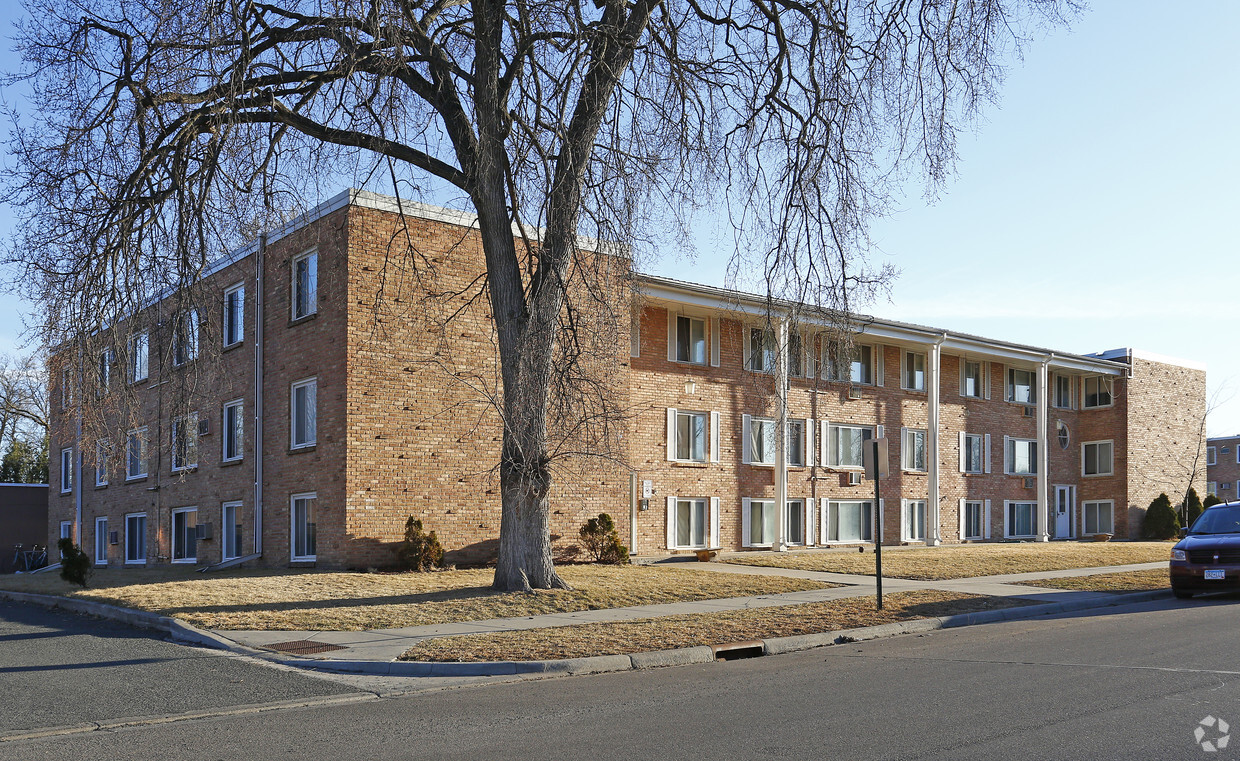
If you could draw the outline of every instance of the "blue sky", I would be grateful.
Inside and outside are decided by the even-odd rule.
[[[999,105],[989,109],[975,131],[962,135],[958,173],[935,203],[926,203],[920,185],[910,185],[897,213],[874,224],[875,255],[903,271],[889,297],[863,309],[880,316],[1083,354],[1126,346],[1206,363],[1214,405],[1209,422],[1210,435],[1240,433],[1240,365],[1226,305],[1226,283],[1240,273],[1231,222],[1237,218],[1236,178],[1240,176],[1240,100],[1236,80],[1240,3],[1215,1],[1175,8],[1156,2],[1099,3],[1068,30],[1057,30],[1027,46],[1023,62],[1012,62]],[[724,262],[702,254],[695,262],[670,257],[654,266],[654,273],[724,286]],[[20,344],[22,304],[0,295],[0,352]],[[9,215],[0,207],[0,233],[9,228]],[[12,59],[7,51],[0,61],[9,69]]]

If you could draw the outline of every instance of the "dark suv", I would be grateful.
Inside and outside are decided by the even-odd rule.
[[[1240,590],[1240,501],[1215,505],[1206,509],[1185,533],[1184,537],[1173,547],[1170,565],[1170,584],[1176,597],[1187,598],[1198,592],[1229,591]]]

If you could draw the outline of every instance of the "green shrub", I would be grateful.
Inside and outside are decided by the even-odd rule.
[[[1166,494],[1162,493],[1151,504],[1145,516],[1143,532],[1145,538],[1155,540],[1163,540],[1175,537],[1180,527],[1179,517]]]
[[[1203,510],[1214,505],[1223,503],[1224,501],[1215,494],[1208,494],[1203,503]]]
[[[1186,502],[1186,519],[1185,526],[1191,526],[1198,516],[1203,512],[1204,508],[1203,504],[1195,489],[1190,487],[1188,491]]]
[[[595,563],[612,564],[628,564],[628,548],[621,543],[612,518],[608,513],[600,513],[597,518],[588,519],[579,532],[580,542],[586,553]]]
[[[428,534],[424,532],[422,522],[410,515],[406,523],[404,539],[396,551],[402,564],[411,570],[421,572],[443,565],[444,551],[434,531]]]
[[[61,538],[58,543],[58,547],[61,554],[61,562],[60,574],[61,578],[69,582],[77,584],[84,588],[87,586],[87,580],[92,570],[91,562],[88,556],[68,538]]]

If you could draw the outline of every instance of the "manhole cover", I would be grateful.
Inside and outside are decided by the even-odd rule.
[[[307,640],[298,640],[272,644],[266,646],[268,649],[298,655],[307,655],[331,651],[346,649],[341,646]]]

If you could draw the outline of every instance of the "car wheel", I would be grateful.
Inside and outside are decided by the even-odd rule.
[[[1193,597],[1193,593],[1189,591],[1177,589],[1172,589],[1174,596],[1178,599],[1189,599]]]

